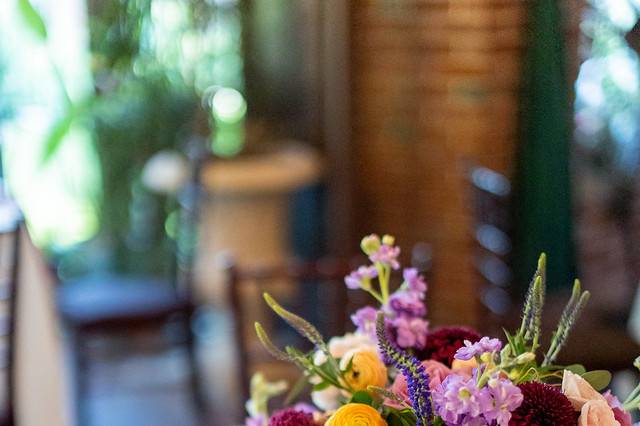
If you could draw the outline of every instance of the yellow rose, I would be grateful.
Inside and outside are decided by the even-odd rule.
[[[325,424],[325,426],[385,426],[388,424],[381,416],[379,412],[369,405],[357,403],[349,403],[339,408],[328,420]]]
[[[387,383],[387,370],[384,364],[375,350],[370,348],[361,348],[348,351],[341,359],[340,368],[345,370],[351,361],[351,369],[345,373],[345,379],[347,383],[355,391],[366,391],[368,386],[385,387]]]

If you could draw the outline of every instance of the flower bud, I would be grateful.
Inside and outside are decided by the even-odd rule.
[[[365,254],[370,255],[378,250],[381,246],[381,242],[379,236],[375,234],[370,235],[366,236],[362,239],[361,244],[361,248]]]
[[[485,364],[491,363],[493,359],[493,353],[489,352],[486,352],[482,354],[481,353],[480,358],[481,362]]]
[[[520,355],[515,359],[515,363],[518,364],[525,364],[531,362],[535,360],[536,356],[533,352],[527,352]]]
[[[395,237],[391,236],[392,235],[385,234],[382,238],[382,244],[384,244],[389,246],[393,246],[395,243]]]

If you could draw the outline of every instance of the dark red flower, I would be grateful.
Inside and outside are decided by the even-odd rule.
[[[270,417],[268,426],[318,426],[311,414],[300,411],[290,408],[277,411]]]
[[[480,340],[481,336],[478,332],[470,328],[456,327],[445,327],[436,330],[428,334],[425,347],[415,355],[421,360],[433,360],[438,361],[451,368],[455,353],[460,347],[464,346],[464,340],[469,340],[473,342]]]
[[[509,426],[576,426],[578,421],[578,413],[575,411],[567,397],[554,387],[549,385],[537,382],[529,382],[518,385],[523,395],[523,403],[512,414]]]

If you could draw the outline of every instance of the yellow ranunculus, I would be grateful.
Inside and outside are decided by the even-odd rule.
[[[379,412],[369,405],[357,403],[349,403],[339,408],[328,420],[325,424],[325,426],[386,426],[387,422],[382,417]]]
[[[375,350],[370,348],[361,348],[348,351],[341,359],[341,369],[346,369],[351,361],[351,367],[349,371],[345,373],[345,379],[348,385],[355,391],[366,391],[368,386],[385,387],[387,383],[387,370],[384,364]]]

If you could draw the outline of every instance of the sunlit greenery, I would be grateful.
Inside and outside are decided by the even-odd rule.
[[[607,174],[623,180],[634,175],[640,165],[640,128],[637,119],[640,113],[640,89],[639,85],[640,67],[637,53],[629,45],[625,37],[637,21],[640,2],[628,0],[591,0],[591,6],[581,26],[582,31],[589,42],[576,84],[576,112],[577,140],[591,151],[594,161],[606,170]]]
[[[8,104],[18,112],[0,124],[4,141],[4,158],[12,187],[25,212],[39,244],[59,253],[71,250],[75,253],[72,266],[65,267],[65,256],[61,258],[62,272],[72,273],[95,266],[92,247],[107,255],[104,266],[111,269],[133,271],[163,271],[168,265],[165,239],[174,235],[175,202],[167,195],[154,194],[141,183],[141,172],[151,156],[162,150],[180,150],[193,138],[210,139],[215,152],[226,156],[238,154],[244,144],[244,122],[247,108],[243,94],[243,64],[241,47],[241,15],[236,1],[168,0],[9,0],[0,4],[0,58],[7,57],[11,66],[1,75],[18,94]],[[2,98],[8,94],[3,84]],[[87,241],[80,249],[76,244]]]

